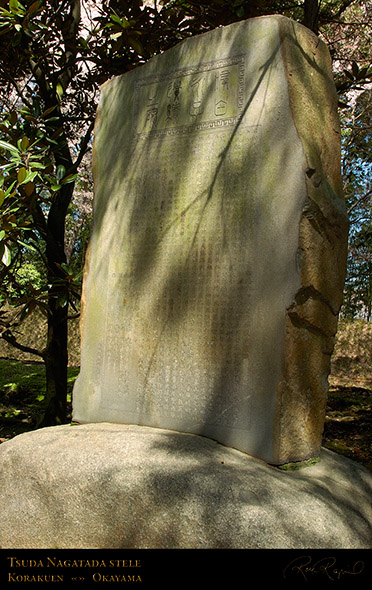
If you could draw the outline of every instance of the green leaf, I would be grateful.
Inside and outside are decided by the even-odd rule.
[[[71,174],[62,179],[61,182],[61,184],[66,184],[74,182],[77,179],[78,175],[79,174]]]
[[[66,173],[66,169],[65,166],[61,165],[58,165],[56,171],[56,177],[58,181],[61,181],[64,177]]]
[[[32,106],[32,113],[33,117],[37,118],[40,116],[41,112],[41,108],[40,104],[38,100],[34,100]]]
[[[26,10],[19,0],[9,0],[9,7],[10,11],[20,16],[24,15],[26,12]]]
[[[130,45],[138,54],[143,55],[144,49],[141,43],[138,39],[133,36],[128,35],[128,40]]]
[[[38,10],[40,6],[40,2],[38,0],[34,2],[33,3],[28,9],[29,14],[32,14]]]
[[[24,105],[24,107],[23,105],[20,111],[20,114],[23,116],[29,115],[31,114],[31,110],[30,109],[28,106]],[[15,114],[14,112],[15,116],[15,122],[17,119],[16,112]],[[13,124],[14,126],[14,121]]]
[[[130,22],[123,18],[122,20],[121,18],[120,24],[123,29],[126,29],[130,27]]]
[[[11,253],[7,245],[5,243],[4,245],[4,252],[2,256],[2,261],[5,266],[10,266],[11,262]]]
[[[89,44],[87,40],[82,37],[79,37],[78,41],[79,41],[82,46],[86,49],[89,49]]]
[[[55,140],[50,138],[46,138],[46,141],[51,144],[58,146],[60,144]]]
[[[359,72],[359,68],[358,64],[354,61],[352,63],[352,71],[355,77],[357,77],[357,76]]]
[[[10,11],[15,12],[17,12],[19,7],[19,3],[18,0],[9,0],[9,7]]]
[[[8,24],[9,21],[5,19],[10,17],[12,18],[12,14],[4,8],[0,8],[0,14],[2,17],[5,23]],[[6,32],[8,32],[7,30]]]
[[[22,246],[26,247],[26,248],[36,252],[37,251],[36,248],[35,248],[31,245],[24,242],[18,239],[17,238],[17,243],[21,244]]]
[[[41,116],[43,118],[47,117],[47,116],[57,108],[57,105],[53,105],[55,106],[50,107],[43,112]]]
[[[6,142],[2,140],[0,140],[0,148],[5,149],[9,151],[14,155],[18,156],[19,154],[19,152],[15,146]]]
[[[20,168],[17,175],[17,180],[19,184],[21,184],[26,180],[27,176],[28,173],[26,168],[22,167],[24,168]]]
[[[111,13],[110,17],[112,21],[118,24],[124,29],[128,28],[131,26],[129,21],[123,17],[124,18],[120,18],[117,14],[113,13]]]
[[[63,96],[64,90],[62,85],[59,81],[56,86],[56,92],[59,98],[61,98]]]
[[[57,308],[61,308],[65,307],[68,303],[68,293],[63,293],[57,297],[56,300],[56,306]]]
[[[29,139],[25,136],[24,136],[21,141],[21,149],[25,151],[28,147],[30,142],[29,143]]]
[[[46,165],[39,162],[30,162],[30,165],[31,169],[45,169],[46,167]]]
[[[12,192],[13,189],[16,184],[16,181],[14,181],[8,188],[5,193],[5,196],[9,196]]]
[[[29,181],[26,185],[25,183],[24,189],[27,196],[29,197],[33,194],[35,187],[34,183]]]
[[[2,205],[5,199],[5,193],[1,188],[0,190],[0,206]]]
[[[113,21],[120,24],[121,20],[119,16],[114,13],[111,13],[110,17],[112,21]]]

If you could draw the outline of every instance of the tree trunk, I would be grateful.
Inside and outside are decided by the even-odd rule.
[[[64,186],[55,198],[49,213],[47,225],[47,241],[46,255],[48,264],[49,306],[47,345],[43,355],[46,368],[46,393],[44,414],[37,426],[43,427],[67,422],[67,378],[68,356],[68,295],[64,278],[64,272],[61,266],[66,260],[64,244],[65,230],[65,221],[68,205],[71,200],[74,184],[72,183]]]
[[[67,422],[67,368],[68,364],[67,341],[67,306],[60,308],[55,308],[51,302],[51,311],[48,322],[48,328],[47,347],[45,353],[44,359],[46,370],[46,393],[44,414],[39,425],[43,427],[58,424],[62,424]]]
[[[304,16],[303,23],[306,27],[310,29],[316,34],[319,32],[318,27],[319,12],[320,4],[319,0],[304,0]]]

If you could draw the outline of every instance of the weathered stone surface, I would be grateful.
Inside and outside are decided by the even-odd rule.
[[[372,476],[363,466],[323,449],[319,464],[293,472],[284,472],[248,455],[201,436],[145,427],[108,424],[51,427],[21,435],[0,446],[0,548],[341,548],[372,548],[372,511],[371,506]]]
[[[340,139],[336,96],[327,46],[307,29],[283,17],[273,16],[241,22],[192,38],[104,86],[95,136],[95,219],[84,287],[81,369],[73,394],[74,419],[79,422],[124,422],[202,434],[275,464],[304,460],[319,454],[324,420],[328,377],[346,264],[347,224],[340,177]]]

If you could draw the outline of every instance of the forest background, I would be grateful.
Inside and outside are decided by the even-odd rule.
[[[0,437],[0,441],[32,428],[63,423],[70,421],[71,389],[79,367],[79,335],[78,324],[83,266],[92,223],[93,183],[91,173],[91,157],[95,115],[101,85],[113,76],[127,72],[186,38],[236,21],[268,14],[282,14],[302,23],[327,43],[331,53],[338,96],[342,138],[342,168],[345,196],[350,222],[348,264],[343,303],[332,366],[324,445],[364,462],[372,470],[371,408],[372,404],[372,229],[371,205],[372,185],[372,0],[366,0],[222,0],[191,2],[176,0],[151,1],[125,0],[0,0]]]

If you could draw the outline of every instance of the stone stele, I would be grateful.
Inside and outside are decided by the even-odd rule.
[[[143,425],[202,435],[276,465],[319,456],[325,413],[330,363],[344,283],[348,227],[340,174],[340,133],[330,56],[326,45],[306,28],[282,16],[269,16],[236,23],[186,40],[138,68],[110,81],[103,88],[95,132],[95,189],[94,226],[85,271],[83,299],[81,369],[73,394],[73,419],[79,423],[110,422]]]

